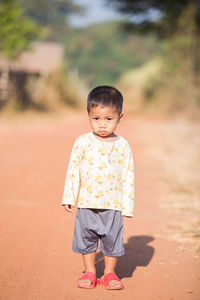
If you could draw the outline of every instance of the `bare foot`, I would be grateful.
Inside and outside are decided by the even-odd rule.
[[[77,286],[83,288],[93,288],[97,285],[98,281],[96,278],[96,275],[92,272],[85,272],[77,281]]]
[[[101,279],[101,283],[108,289],[123,289],[124,287],[121,281],[116,275],[117,274],[112,273],[108,273]]]
[[[108,286],[112,287],[113,288],[118,288],[122,286],[122,283],[120,281],[116,280],[110,280],[108,284]]]
[[[81,279],[76,282],[81,286],[86,287],[90,287],[92,283],[91,280],[87,279]]]

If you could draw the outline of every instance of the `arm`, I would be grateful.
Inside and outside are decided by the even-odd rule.
[[[135,193],[134,186],[134,166],[133,153],[128,143],[125,150],[124,163],[123,161],[122,181],[122,191],[123,195],[122,206],[122,215],[125,216],[129,217],[133,217],[134,213],[134,191]]]
[[[80,161],[80,138],[78,138],[75,142],[72,150],[67,170],[66,175],[63,195],[62,204],[68,212],[72,212],[78,195],[80,183],[79,165]]]

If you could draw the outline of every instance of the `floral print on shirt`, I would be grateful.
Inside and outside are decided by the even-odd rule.
[[[69,204],[75,205],[75,203],[78,197],[78,207],[85,208],[112,209],[122,211],[122,215],[128,216],[132,217],[134,212],[134,167],[133,154],[129,144],[123,137],[121,137],[113,142],[103,142],[94,136],[93,132],[81,135],[77,138],[74,144],[66,173],[62,205]],[[109,152],[111,161],[109,163],[108,156]]]

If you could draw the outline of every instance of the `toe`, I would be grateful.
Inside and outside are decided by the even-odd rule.
[[[86,286],[90,286],[91,285],[91,281],[87,279],[80,279],[79,281],[78,279],[78,284],[85,287]]]
[[[116,280],[111,280],[108,284],[110,287],[114,288],[118,288],[122,287],[122,283],[120,281]]]

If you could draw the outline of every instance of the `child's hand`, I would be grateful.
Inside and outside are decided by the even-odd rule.
[[[70,204],[68,205],[64,205],[65,209],[69,212],[72,213],[73,211],[74,206]]]

